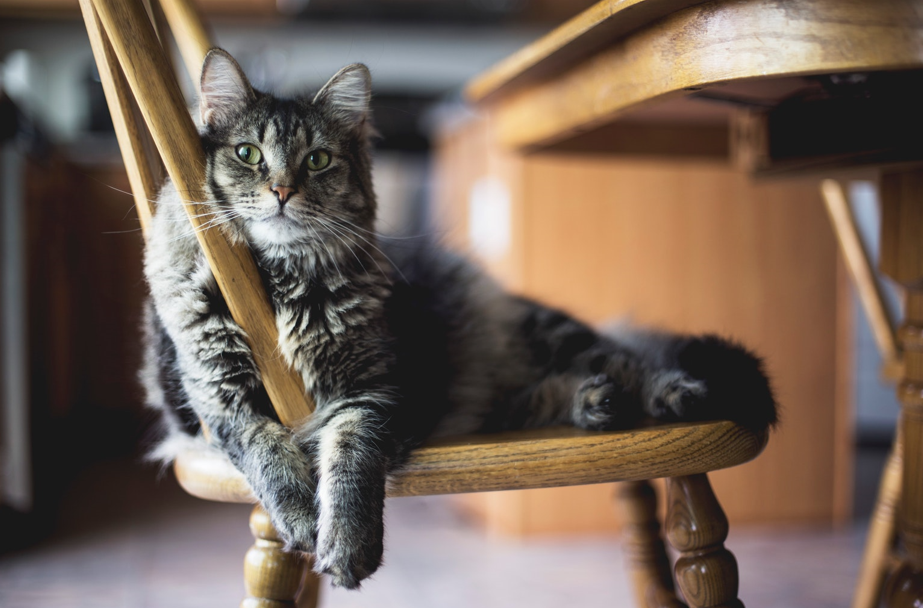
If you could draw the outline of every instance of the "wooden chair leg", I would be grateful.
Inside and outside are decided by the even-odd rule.
[[[656,514],[657,500],[656,493],[649,481],[621,482],[617,488],[616,497],[624,517],[623,543],[629,566],[637,605],[643,608],[678,608],[684,606],[676,599],[669,561],[661,535],[661,526]]]
[[[317,575],[310,568],[310,561],[299,554],[283,551],[283,543],[271,524],[269,517],[261,507],[257,506],[253,509],[250,519],[250,527],[256,542],[247,552],[244,564],[245,585],[247,596],[241,603],[241,608],[316,608],[319,583]]]
[[[880,602],[881,594],[885,579],[890,570],[890,555],[895,545],[897,508],[901,487],[903,444],[899,430],[882,476],[878,494],[871,520],[855,592],[851,608],[877,608]]]
[[[690,608],[743,608],[743,604],[737,597],[739,580],[736,559],[723,545],[728,533],[727,519],[716,498],[705,474],[667,479],[667,507],[666,536],[671,546],[679,552],[674,571],[677,583]]]
[[[901,427],[903,445],[902,480],[898,522],[902,551],[899,564],[886,584],[884,592],[885,605],[894,608],[923,606],[923,237],[923,167],[914,167],[884,173],[881,180],[882,226],[880,267],[887,275],[906,287],[905,321],[899,333],[904,349],[904,378],[897,391],[902,406]]]

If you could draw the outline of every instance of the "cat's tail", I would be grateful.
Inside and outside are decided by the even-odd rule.
[[[709,334],[700,336],[677,337],[671,344],[672,355],[677,366],[693,378],[703,381],[707,387],[704,406],[699,412],[704,417],[731,420],[751,430],[762,431],[775,426],[779,420],[778,406],[762,360],[739,343]]]

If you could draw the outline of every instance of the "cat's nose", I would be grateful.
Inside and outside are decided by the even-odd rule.
[[[295,191],[295,188],[281,185],[277,184],[273,184],[271,189],[276,195],[280,203],[281,204],[285,204],[287,201]]]

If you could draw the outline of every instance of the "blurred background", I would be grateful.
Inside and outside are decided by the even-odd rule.
[[[490,124],[462,101],[465,82],[593,3],[580,0],[201,0],[218,42],[236,57],[257,87],[286,94],[319,87],[343,65],[361,60],[372,70],[377,144],[374,179],[382,208],[380,230],[403,238],[432,233],[475,257],[508,286],[600,323],[621,317],[683,331],[713,331],[736,337],[765,356],[784,409],[782,426],[758,461],[711,476],[733,527],[728,545],[741,563],[741,597],[751,606],[816,606],[846,605],[856,576],[865,528],[899,412],[892,387],[880,379],[881,360],[839,258],[815,179],[751,183],[728,167],[720,145],[711,159],[657,158],[636,150],[622,154],[565,153],[512,158],[489,148]],[[0,606],[233,606],[243,595],[239,564],[250,542],[246,506],[203,503],[180,492],[170,474],[143,462],[152,423],[136,384],[141,306],[145,293],[140,266],[142,242],[118,148],[76,0],[0,0],[0,240],[2,272],[0,299]],[[389,501],[386,565],[359,594],[325,590],[324,606],[606,606],[630,601],[611,486],[589,487]],[[874,181],[853,181],[848,188],[869,251],[877,251],[878,208]],[[693,184],[708,196],[686,197]],[[722,222],[731,229],[720,233],[709,227]],[[898,297],[885,285],[896,314]]]

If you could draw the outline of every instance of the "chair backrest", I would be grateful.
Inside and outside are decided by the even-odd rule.
[[[314,410],[314,402],[305,392],[300,378],[283,360],[278,349],[278,335],[270,302],[262,286],[253,257],[247,247],[230,244],[220,229],[206,226],[207,209],[199,201],[205,201],[204,156],[199,137],[166,54],[150,17],[160,9],[153,5],[150,15],[140,0],[79,0],[130,180],[142,229],[146,230],[154,211],[152,205],[161,184],[161,163],[181,194],[191,223],[233,317],[246,333],[268,394],[281,421],[291,427],[305,420]],[[162,0],[162,9],[194,81],[198,81],[202,61],[211,45],[209,37],[190,0]]]

